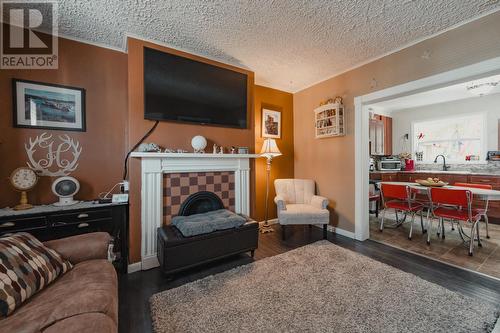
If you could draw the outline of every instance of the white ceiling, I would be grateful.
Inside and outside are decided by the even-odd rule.
[[[467,90],[468,86],[481,84],[487,82],[500,82],[500,74],[488,77],[482,78],[437,89],[427,91],[394,99],[372,104],[366,107],[371,111],[378,114],[389,115],[394,112],[424,106],[459,100],[478,97],[478,95]],[[500,93],[500,83],[486,94],[485,95],[497,94]]]
[[[155,1],[149,0],[59,0],[59,33],[64,36],[124,50],[125,36],[130,35],[158,42],[169,46],[252,70],[256,73],[256,83],[287,91],[295,92],[322,80],[459,24],[500,8],[500,0],[375,0],[215,0],[207,1],[185,0]]]

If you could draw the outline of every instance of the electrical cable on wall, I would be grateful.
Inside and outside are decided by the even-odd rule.
[[[123,180],[127,180],[128,174],[128,160],[131,153],[136,150],[141,143],[143,143],[143,141],[149,137],[156,128],[159,123],[159,121],[155,121],[155,123],[149,131],[137,142],[127,154],[124,163],[124,169]]]

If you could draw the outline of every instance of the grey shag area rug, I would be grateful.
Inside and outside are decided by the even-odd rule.
[[[150,300],[153,327],[156,332],[426,332],[492,332],[499,314],[494,306],[459,294],[377,261],[337,246],[327,241],[321,241],[275,256],[271,257],[153,295]]]

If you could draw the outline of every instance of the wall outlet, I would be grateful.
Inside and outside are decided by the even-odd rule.
[[[126,193],[129,192],[129,181],[125,180],[123,180],[121,184],[122,184],[121,187],[121,191],[122,193]]]

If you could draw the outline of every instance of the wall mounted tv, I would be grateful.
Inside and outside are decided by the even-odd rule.
[[[248,74],[201,62],[177,55],[163,52],[149,48],[144,48],[144,102],[145,119],[194,123],[241,128],[247,128]]]

